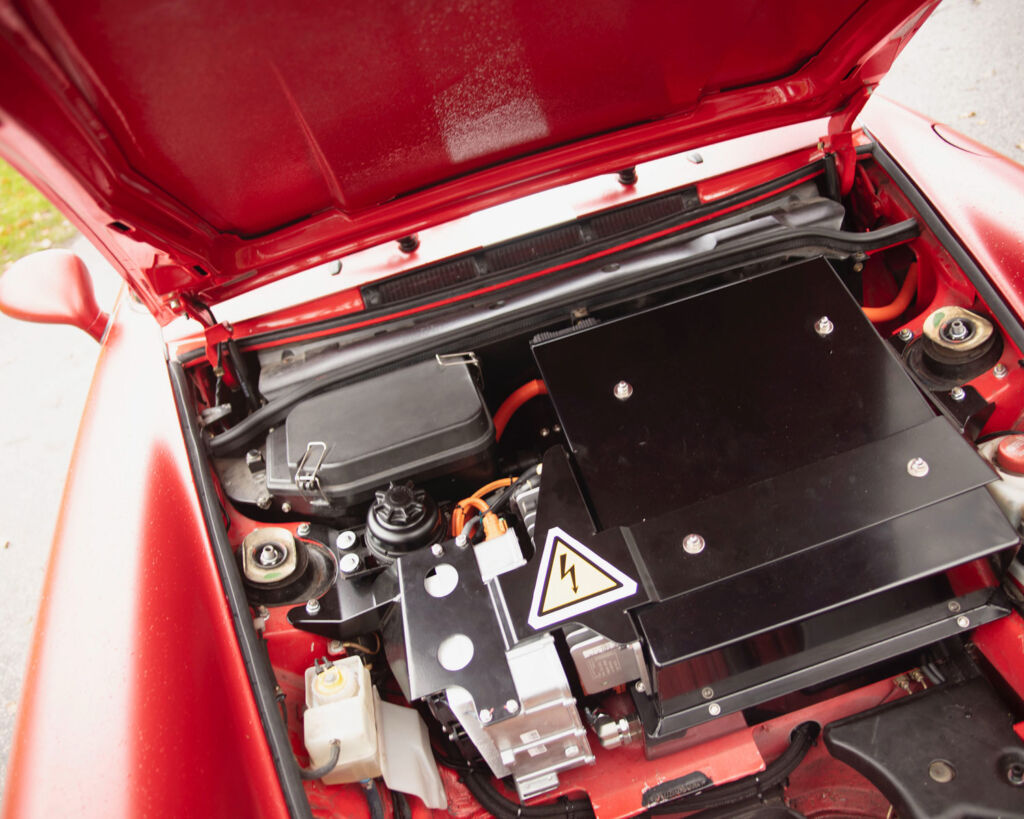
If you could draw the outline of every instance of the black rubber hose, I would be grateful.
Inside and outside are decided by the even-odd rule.
[[[307,781],[320,779],[332,771],[337,764],[340,757],[341,749],[341,743],[337,740],[331,741],[331,755],[326,763],[316,768],[311,769],[299,767],[300,778]]]
[[[784,783],[792,772],[802,761],[820,733],[820,726],[814,722],[801,723],[792,733],[790,745],[779,757],[767,766],[763,772],[689,796],[685,796],[650,807],[644,815],[649,816],[685,812],[722,807],[755,797]]]
[[[510,800],[495,789],[486,774],[469,771],[460,778],[474,797],[486,811],[499,819],[515,819],[519,817],[526,819],[555,819],[560,816],[569,819],[585,819],[596,816],[588,799],[569,800],[564,798],[556,803],[546,805],[526,806]]]
[[[370,812],[371,819],[385,819],[385,811],[383,801],[378,791],[374,780],[365,780],[362,785]]]

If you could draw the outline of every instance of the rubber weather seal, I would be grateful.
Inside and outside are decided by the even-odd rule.
[[[285,725],[282,721],[275,696],[277,685],[267,657],[253,626],[245,593],[221,517],[222,512],[211,474],[209,460],[200,440],[196,415],[188,398],[188,382],[181,364],[171,360],[168,367],[189,461],[203,515],[213,548],[213,553],[232,618],[233,625],[266,738],[274,761],[285,802],[291,815],[300,819],[312,819],[312,813],[300,777],[300,769],[293,754]]]

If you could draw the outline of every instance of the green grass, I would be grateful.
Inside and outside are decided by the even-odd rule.
[[[33,251],[61,245],[74,236],[76,230],[43,196],[7,163],[0,159],[0,273],[6,270],[14,261]]]

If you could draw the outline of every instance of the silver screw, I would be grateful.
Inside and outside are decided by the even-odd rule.
[[[546,427],[544,427],[540,429],[540,434],[542,438],[547,438],[550,434],[550,430]]]
[[[907,462],[907,472],[914,477],[923,477],[927,475],[929,471],[929,464],[922,458],[916,457]]]
[[[1008,369],[1006,365],[1002,363],[999,363],[994,367],[993,372],[994,376],[998,379],[1004,379],[1008,374]]]
[[[261,493],[256,500],[256,505],[262,510],[268,510],[272,504],[272,496],[268,493]]]
[[[311,530],[311,525],[307,522],[302,522],[297,528],[296,532],[298,536],[303,537],[308,536]]]
[[[966,396],[966,391],[961,387],[956,385],[950,392],[950,397],[955,401],[960,402],[964,400]]]
[[[616,398],[621,401],[625,401],[631,397],[633,393],[633,386],[628,382],[624,380],[620,381],[614,386],[613,393]]]
[[[705,540],[700,534],[692,533],[685,536],[682,543],[684,551],[690,554],[698,554],[702,552],[707,544]]]
[[[955,318],[950,324],[948,330],[948,336],[951,341],[964,341],[970,334],[970,329],[966,323],[960,318]]]
[[[493,717],[493,713],[492,709],[481,709],[478,715],[481,723],[486,724],[490,722]]]
[[[961,605],[958,601],[954,600],[948,603],[947,607],[950,612],[955,613],[961,611]]]
[[[721,714],[721,706],[717,703],[711,703],[708,707],[708,712],[711,716],[715,717]]]
[[[347,530],[339,533],[336,538],[336,545],[339,550],[347,550],[351,548],[356,544],[357,538],[356,534],[352,530]]]
[[[431,553],[436,557],[441,557],[444,553],[443,547],[439,543],[431,545]]]
[[[907,328],[902,328],[898,333],[898,338],[905,342],[910,341],[914,337],[914,333],[911,329]]]
[[[968,628],[970,625],[970,619],[965,615],[961,615],[956,618],[956,624],[961,628]]]
[[[292,506],[288,501],[283,502],[281,508],[283,513],[287,514],[292,511]]]
[[[344,646],[341,640],[334,639],[329,641],[327,649],[329,654],[340,654],[344,652]]]
[[[701,689],[701,696],[705,699],[712,699],[714,696],[714,692],[713,688],[709,687],[705,687]]]
[[[461,549],[467,548],[468,543],[468,538],[466,534],[460,532],[455,539],[456,546]]]
[[[826,316],[822,316],[815,322],[814,327],[815,332],[821,337],[825,337],[831,334],[834,329],[834,323]]]
[[[315,615],[319,612],[321,607],[319,600],[314,598],[307,601],[305,608],[307,614],[311,615]]]
[[[505,702],[504,707],[506,712],[510,714],[515,714],[518,712],[520,707],[518,702],[514,699],[510,699]]]
[[[349,552],[344,555],[339,562],[339,567],[343,573],[349,574],[358,570],[360,566],[360,559],[357,553]]]
[[[635,683],[635,690],[639,693],[645,693],[646,689],[643,682],[639,681]]]
[[[282,557],[272,544],[267,544],[261,549],[258,560],[259,564],[264,567],[272,567],[281,562]]]

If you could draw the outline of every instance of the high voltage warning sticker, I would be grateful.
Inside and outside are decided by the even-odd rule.
[[[548,531],[535,585],[528,623],[532,628],[537,629],[570,619],[580,614],[636,594],[637,583],[606,560],[556,526]]]

